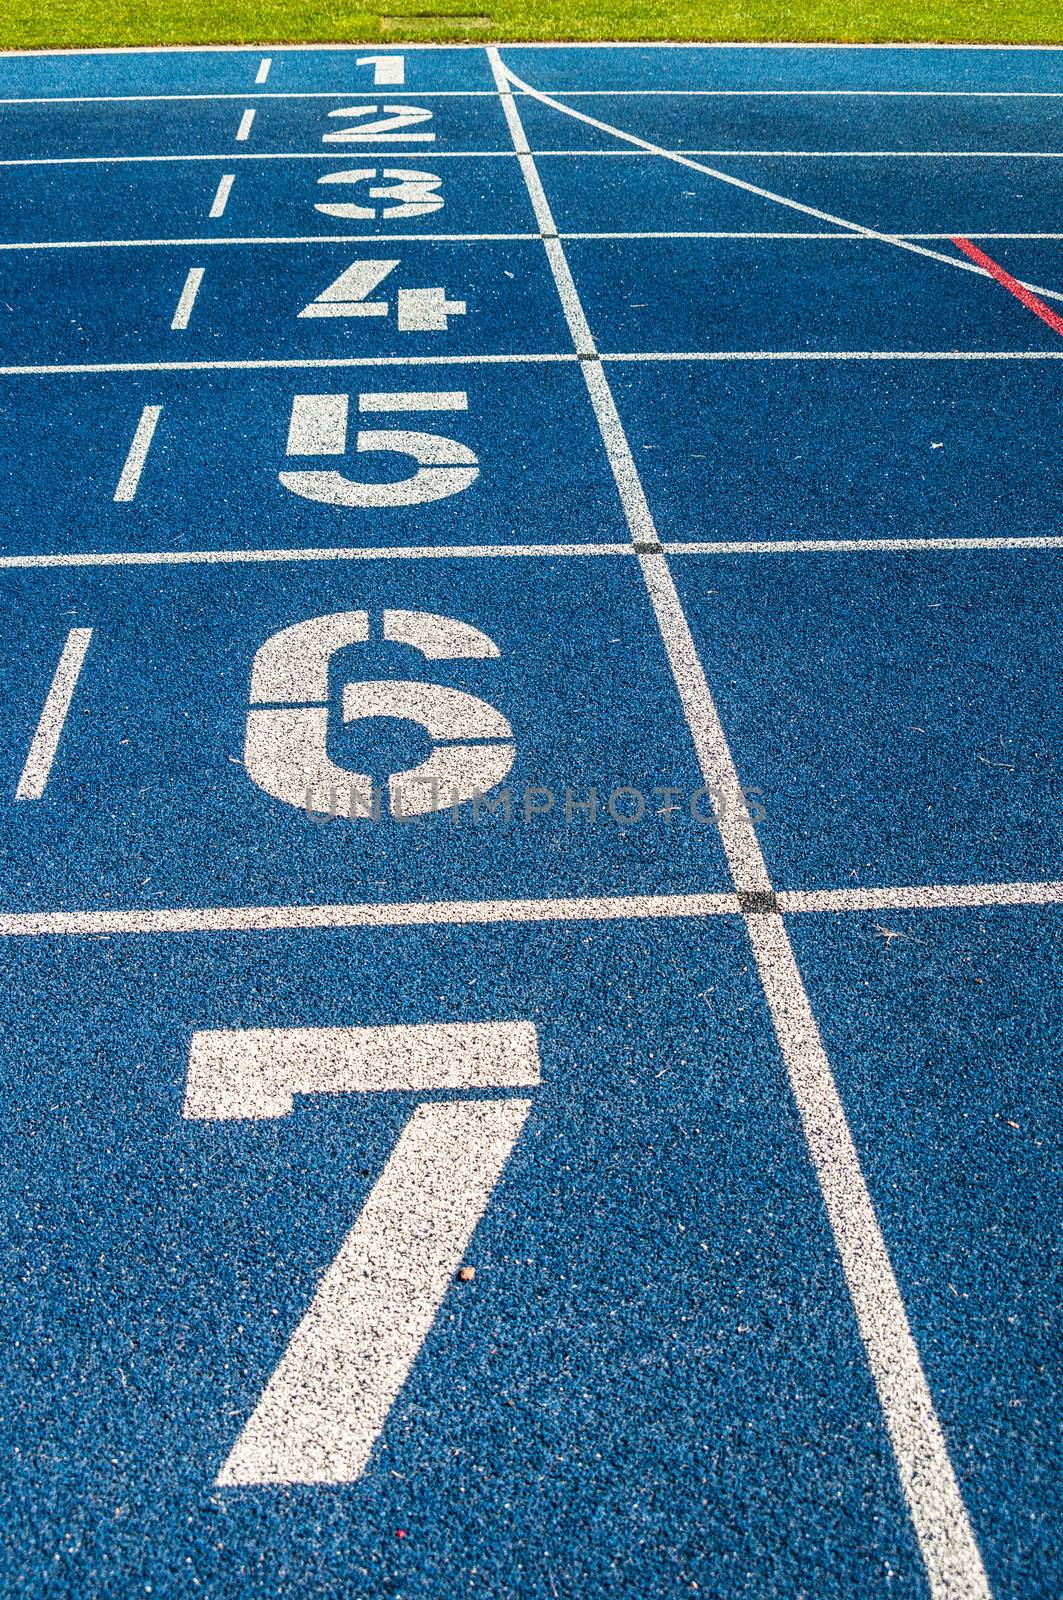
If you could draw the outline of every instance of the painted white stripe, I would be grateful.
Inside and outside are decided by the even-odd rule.
[[[150,164],[154,163],[232,161],[258,162],[281,161],[330,161],[334,166],[338,158],[335,151],[310,151],[204,152],[170,153],[111,154],[91,156],[0,158],[0,167]],[[433,152],[430,160],[477,159],[482,158],[512,161],[515,155],[511,149],[498,151],[476,149],[471,151],[450,150]],[[387,151],[378,151],[368,147],[359,149],[359,157],[394,160],[396,156],[394,147]]]
[[[394,1402],[428,1334],[530,1110],[531,1100],[506,1098],[423,1103],[413,1112],[352,1230],[319,1284],[318,1290],[217,1478],[219,1486],[271,1483],[350,1483],[362,1475]]]
[[[914,552],[924,550],[1034,550],[1049,551],[1063,548],[1063,536],[962,536],[944,537],[868,539],[778,540],[772,539],[736,541],[665,541],[666,553],[682,555],[758,555],[819,554],[869,552]]]
[[[76,628],[69,631],[42,710],[16,790],[15,800],[32,800],[41,798],[48,781],[58,746],[92,635],[91,628]]]
[[[1048,349],[1044,350],[998,351],[974,351],[952,350],[921,351],[889,350],[880,351],[814,350],[777,351],[769,350],[683,352],[675,351],[602,353],[601,360],[611,362],[689,362],[824,361],[945,361],[950,362],[1063,360],[1063,350]]]
[[[248,1028],[195,1031],[191,1039],[183,1117],[214,1120],[279,1118],[293,1113],[296,1095],[399,1092],[427,1093],[454,1090],[536,1087],[541,1082],[537,1030],[529,1021],[510,1021],[338,1027]]]
[[[372,90],[327,89],[295,91],[253,91],[171,92],[149,94],[12,97],[0,97],[0,105],[79,104],[148,103],[155,102],[192,102],[264,100],[339,100],[345,103],[372,98]],[[437,98],[494,98],[494,91],[473,89],[445,90],[417,89],[417,96]]]
[[[130,249],[190,246],[230,247],[352,243],[361,246],[386,242],[474,243],[540,241],[539,233],[517,232],[509,233],[433,234],[324,234],[292,236],[191,236],[156,238],[47,240],[0,242],[0,252],[26,252],[58,250]],[[782,242],[813,241],[856,245],[866,242],[861,235],[834,232],[722,230],[663,230],[643,232],[603,231],[561,231],[558,236],[564,240],[748,240]],[[1063,232],[1013,233],[990,233],[958,227],[943,232],[902,234],[896,237],[917,240],[948,240],[959,235],[974,240],[1053,241],[1063,240]]]
[[[988,1582],[846,1119],[782,918],[760,914],[745,917],[751,945],[840,1256],[934,1600],[990,1600]],[[771,885],[758,842],[744,806],[738,774],[664,555],[646,552],[638,556],[706,784],[721,788],[728,804],[716,820],[731,874],[739,893],[771,894]],[[613,471],[636,548],[656,534],[600,361],[581,362],[609,458],[627,457],[622,471]],[[519,114],[509,91],[512,80],[494,46],[487,52],[510,127],[520,128]],[[558,274],[549,239],[544,239],[575,343],[584,337],[585,318],[570,315],[571,276]],[[529,194],[542,230],[544,197],[529,184]]]
[[[0,367],[0,376],[12,377],[161,372],[239,371],[441,366],[573,363],[581,358],[574,352],[501,353],[471,353],[449,355],[263,358],[241,360],[128,362],[12,366]],[[603,362],[697,362],[816,361],[835,362],[858,361],[945,361],[949,362],[990,361],[1063,361],[1063,350],[1033,350],[1013,351],[719,351],[602,352],[593,359]],[[545,240],[553,252],[561,241]]]
[[[703,894],[555,899],[169,908],[157,909],[67,911],[0,914],[0,937],[82,937],[308,930],[343,928],[380,928],[690,918],[739,913],[739,900],[733,892]]]
[[[631,543],[548,544],[328,547],[222,549],[37,553],[0,555],[0,571],[61,568],[305,562],[540,558],[549,560],[609,556],[631,557],[636,553]],[[673,540],[662,543],[666,553],[679,556],[772,555],[985,550],[1052,552],[1063,548],[1063,536],[966,536],[934,538],[777,540],[773,539],[734,541]]]
[[[254,108],[244,109],[235,137],[238,142],[245,142],[248,138],[256,113]]]
[[[845,233],[796,230],[774,231],[730,230],[674,230],[650,232],[561,232],[562,239],[580,240],[731,239],[774,241],[818,241],[858,245],[864,241],[861,235]],[[960,236],[973,240],[1063,240],[1063,233],[990,233],[966,230],[961,226],[940,232],[897,234],[898,238],[945,241]],[[179,240],[172,243],[198,242]]]
[[[188,327],[192,310],[204,275],[204,269],[200,267],[189,269],[171,323],[171,330],[182,330]]]
[[[132,439],[113,497],[115,502],[131,502],[135,496],[146,459],[162,409],[162,405],[147,405],[143,409]]]
[[[596,88],[555,86],[552,92],[571,98],[596,98],[663,99],[690,98],[756,99],[861,98],[993,100],[1050,100],[1063,98],[1063,91],[975,90],[850,88],[693,88]],[[250,91],[171,92],[110,95],[0,96],[0,105],[97,104],[269,99],[280,100],[370,98],[371,91],[327,89],[319,90],[265,91],[259,94]],[[494,98],[494,90],[464,89],[417,89],[417,96],[437,98]],[[267,81],[269,57],[258,68],[267,67],[266,76],[256,76],[255,85]],[[520,97],[533,91],[515,87],[514,95]]]
[[[0,913],[0,938],[176,936],[199,934],[262,933],[336,929],[468,926],[642,920],[691,920],[743,914],[737,893],[719,893],[553,899],[193,907]],[[1051,906],[1063,903],[1063,881],[1046,881],[825,890],[780,890],[777,895],[780,910],[788,915]]]
[[[991,53],[1008,52],[1051,57],[1063,51],[1063,45],[997,44],[925,41],[903,42],[787,42],[759,41],[639,41],[635,47],[631,41],[552,41],[516,42],[510,47],[563,51],[581,50],[626,51],[660,50],[710,53],[725,51],[814,51],[819,50],[865,52],[888,50]],[[365,50],[367,42],[322,41],[266,45],[261,41],[251,44],[212,44],[87,47],[58,47],[0,50],[0,59],[50,57],[68,60],[84,56],[176,55],[221,52],[257,55],[266,46],[284,53]],[[484,46],[472,43],[402,42],[402,51],[480,51]]]
[[[872,159],[998,159],[1019,160],[1062,159],[1063,152],[1039,150],[898,149],[874,150],[854,148],[846,150],[753,148],[730,147],[714,148],[675,146],[669,153],[675,156],[705,156],[731,158]],[[633,160],[653,159],[658,152],[638,149],[624,150],[543,147],[532,152],[541,160],[557,157],[573,158],[624,157]]]
[[[0,367],[0,376],[36,376],[152,372],[329,369],[335,368],[476,365],[574,362],[579,358],[572,352],[550,353],[479,354],[402,357],[339,357],[196,361],[179,361],[78,364]]]
[[[869,88],[863,89],[807,89],[767,88],[763,89],[733,88],[593,89],[556,87],[553,92],[572,97],[690,98],[922,98],[993,99],[1050,99],[1063,98],[1063,91],[1005,91],[888,89]]]
[[[917,910],[950,910],[1018,906],[1045,906],[1063,903],[1063,882],[1037,882],[931,885],[829,890],[780,891],[778,898],[780,909],[787,913],[806,913]]]
[[[958,256],[931,250],[903,236],[879,231],[795,200],[704,164],[585,114],[528,85],[507,70],[506,77],[509,84],[523,89],[535,99],[555,110],[650,153],[776,204],[852,232],[934,260],[960,270],[971,270],[983,277],[991,276],[986,270]],[[1023,286],[1043,297],[1063,301],[1063,291],[1054,291],[1023,281]]]
[[[269,57],[263,57],[258,68],[255,79],[255,84],[260,84],[265,83],[268,77],[273,60]]]
[[[125,566],[180,566],[192,564],[232,564],[266,562],[357,561],[524,557],[561,558],[579,556],[631,556],[634,552],[630,543],[590,543],[580,544],[469,545],[420,547],[328,547],[224,549],[217,550],[78,552],[0,556],[0,570]]]
[[[393,242],[469,243],[499,241],[506,242],[528,240],[538,241],[539,235],[530,233],[476,234],[397,234],[375,233],[371,234],[322,234],[295,236],[204,236],[110,240],[17,241],[0,244],[0,252],[13,251],[115,249],[185,246],[213,246],[337,244],[375,245],[386,241]],[[988,235],[963,234],[971,239],[993,237]]]
[[[220,179],[209,212],[209,217],[213,219],[219,218],[224,215],[236,174],[223,174]]]

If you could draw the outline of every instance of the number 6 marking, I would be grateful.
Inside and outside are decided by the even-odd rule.
[[[406,1380],[531,1108],[530,1099],[506,1098],[422,1102],[411,1115],[376,1183],[217,1476],[218,1486],[348,1483],[362,1476],[395,1399]],[[528,1021],[391,1027],[208,1031],[193,1034],[183,1115],[194,1119],[275,1118],[291,1113],[294,1094],[534,1087],[541,1081],[536,1028]]]

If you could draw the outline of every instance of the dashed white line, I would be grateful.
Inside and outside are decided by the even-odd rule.
[[[128,502],[134,500],[146,459],[161,412],[162,406],[157,404],[144,406],[139,420],[113,497],[116,502]]]
[[[238,142],[247,142],[256,113],[254,108],[244,109],[235,137]]]
[[[716,808],[719,833],[743,910],[753,952],[845,1275],[934,1600],[989,1600],[989,1585],[839,1095],[753,828],[743,803],[739,776],[647,505],[600,360],[581,362],[617,485],[705,781],[726,796],[727,806]],[[564,257],[537,175],[530,181],[526,156],[520,161],[574,342],[581,351],[589,333]],[[517,151],[527,148],[511,88],[527,86],[508,73],[496,48],[486,50]],[[531,91],[556,109],[568,109]]]
[[[40,716],[16,790],[15,800],[34,800],[42,797],[49,778],[62,733],[92,635],[92,628],[73,628],[68,634]]]
[[[208,214],[211,219],[217,219],[224,215],[236,174],[223,174],[220,179]]]
[[[256,84],[262,84],[266,82],[272,65],[272,57],[262,57],[254,80]]]
[[[170,326],[173,331],[187,329],[195,302],[204,274],[204,269],[196,266],[188,271]]]

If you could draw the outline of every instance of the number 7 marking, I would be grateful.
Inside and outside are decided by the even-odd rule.
[[[288,1483],[339,1484],[359,1478],[433,1322],[531,1108],[530,1099],[506,1097],[424,1102],[412,1112],[381,1174],[217,1476],[218,1486]],[[541,1081],[536,1028],[528,1022],[368,1028],[197,1031],[191,1043],[184,1116],[197,1119],[270,1118],[290,1114],[295,1093],[533,1087]]]

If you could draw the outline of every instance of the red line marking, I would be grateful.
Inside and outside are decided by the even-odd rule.
[[[1063,337],[1063,318],[1054,311],[995,261],[969,240],[963,237],[952,237],[951,242],[967,255],[970,259],[983,268],[1026,307],[1059,334]]]

